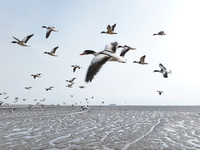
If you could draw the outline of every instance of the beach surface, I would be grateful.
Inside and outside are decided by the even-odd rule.
[[[82,110],[80,106],[75,106],[74,109],[70,106],[46,106],[42,109],[41,107],[34,107],[30,109],[26,106],[20,107],[18,106],[14,112],[10,113],[11,107],[0,107],[0,149],[3,150],[148,150],[200,150],[200,106],[90,106],[90,110]]]

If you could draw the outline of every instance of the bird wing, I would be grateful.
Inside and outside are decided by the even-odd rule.
[[[46,38],[48,38],[52,30],[53,29],[47,29],[46,36]]]
[[[13,38],[19,42],[20,40],[18,38],[14,37]]]
[[[140,58],[140,62],[144,62],[146,56],[145,55]]]
[[[121,52],[120,55],[120,56],[124,57],[122,56],[126,56],[125,55],[129,50],[129,48],[128,47],[124,47]]]
[[[168,77],[168,73],[164,70],[162,70],[163,77],[166,78]]]
[[[106,50],[111,51],[115,53],[117,49],[118,45],[118,43],[116,42],[111,42],[113,43],[106,44],[104,50]]]
[[[115,23],[112,27],[112,31],[114,31],[114,30],[116,26],[116,25]]]
[[[160,62],[159,67],[162,69],[160,70],[164,69],[162,70],[167,70]]]
[[[31,34],[31,35],[26,36],[22,41],[25,43],[35,34]]]
[[[108,25],[107,28],[107,30],[109,33],[112,32],[112,29],[110,25]]]
[[[53,48],[51,52],[51,53],[55,53],[57,49],[59,46],[58,46],[54,48]]]
[[[74,67],[73,70],[73,72],[75,72],[77,67]]]
[[[98,73],[101,68],[110,58],[110,57],[104,54],[100,54],[95,57],[93,59],[90,66],[89,67],[87,72],[85,81],[87,82],[91,82],[94,76]]]

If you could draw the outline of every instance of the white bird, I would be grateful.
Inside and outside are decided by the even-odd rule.
[[[167,78],[168,77],[168,73],[172,73],[171,70],[167,71],[167,70],[160,62],[159,67],[162,69],[158,70],[154,70],[154,72],[157,72],[162,73],[164,78]]]
[[[46,36],[47,39],[52,31],[57,32],[59,31],[54,28],[56,27],[50,27],[52,26],[46,27],[47,26],[42,26],[42,28],[46,28],[47,29]]]
[[[153,34],[153,36],[158,35],[162,36],[167,34],[163,32],[165,31],[160,31],[160,32]]]
[[[34,34],[32,34],[27,36],[22,40],[17,39],[19,38],[13,37],[16,41],[12,41],[11,43],[16,43],[22,46],[27,46],[27,47],[31,46],[26,44],[27,42]]]
[[[133,63],[137,63],[142,65],[147,64],[149,64],[145,62],[145,57],[147,56],[145,55],[141,57],[140,60],[141,61],[133,61]]]
[[[44,52],[44,54],[47,54],[51,56],[58,56],[56,55],[55,54],[55,53],[59,46],[55,47],[54,47],[51,52]]]
[[[97,53],[94,51],[90,50],[86,50],[81,54],[79,55],[83,55],[92,54],[96,57],[93,58],[91,63],[89,67],[87,72],[85,81],[87,82],[91,82],[92,81],[94,77],[105,63],[110,60],[115,61],[117,61],[121,63],[126,63],[126,61],[123,57],[119,56],[118,57],[115,53],[118,46],[118,43],[116,42],[112,42],[114,43],[110,43],[106,45],[104,50],[98,53]]]
[[[107,27],[107,31],[102,31],[101,33],[110,34],[113,35],[111,34],[116,34],[118,33],[114,32],[114,30],[116,26],[116,24],[115,24],[111,27],[109,24]]]

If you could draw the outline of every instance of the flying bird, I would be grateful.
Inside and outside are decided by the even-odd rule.
[[[0,106],[5,102],[1,101],[0,101]]]
[[[153,36],[158,35],[162,36],[167,34],[163,32],[165,31],[160,31],[160,32],[153,34]]]
[[[102,31],[101,33],[110,34],[113,35],[111,34],[116,34],[118,33],[114,32],[114,30],[116,26],[116,24],[115,24],[111,27],[109,24],[107,27],[107,31]]]
[[[73,82],[72,84],[68,84],[66,87],[72,88]]]
[[[51,56],[57,56],[59,55],[55,55],[55,53],[59,46],[55,47],[54,47],[51,52],[44,52],[44,54],[47,54]]]
[[[73,78],[71,80],[67,80],[65,81],[73,84],[74,84],[74,80],[77,78]]]
[[[120,56],[123,57],[124,57],[126,53],[130,50],[136,50],[136,48],[133,48],[129,46],[125,45],[123,46],[118,46],[118,48],[123,48],[121,51]]]
[[[50,27],[52,26],[46,27],[47,26],[42,26],[42,28],[46,28],[47,29],[46,36],[47,39],[52,31],[57,32],[59,31],[54,28],[56,27]]]
[[[3,99],[8,99],[10,97],[8,96]]]
[[[145,62],[145,59],[146,55],[143,55],[140,59],[140,61],[133,61],[133,63],[137,63],[142,65],[147,64],[149,64]]]
[[[13,37],[16,41],[12,41],[11,43],[16,43],[22,46],[26,46],[29,47],[31,46],[26,44],[27,42],[34,34],[32,34],[27,36],[22,40],[17,39],[19,38]]]
[[[81,67],[78,65],[73,65],[70,67],[73,67],[73,72],[77,71],[76,70],[76,69],[80,69]]]
[[[34,79],[38,78],[36,77],[41,78],[41,75],[43,74],[39,73],[37,74],[32,74],[31,77],[32,75]]]
[[[84,88],[86,87],[84,86],[79,86],[79,88],[83,89]]]
[[[92,54],[95,56],[92,60],[87,72],[85,80],[87,82],[91,82],[96,74],[98,73],[101,68],[106,62],[110,60],[115,61],[117,61],[121,63],[126,63],[126,61],[123,57],[119,56],[118,57],[115,53],[118,46],[118,44],[117,42],[114,42],[110,43],[106,45],[104,50],[98,53],[97,53],[94,51],[90,50],[86,50],[81,54],[79,55],[83,55]]]
[[[30,86],[29,87],[25,87],[25,89],[29,90],[33,87]]]
[[[160,95],[164,92],[159,90],[157,91],[159,94]]]
[[[171,70],[167,71],[167,70],[160,62],[159,67],[162,69],[158,70],[154,70],[154,72],[157,72],[162,73],[164,78],[167,78],[168,77],[168,73],[172,73]]]
[[[45,88],[46,92],[47,91],[51,90],[55,87],[51,86],[49,88]]]

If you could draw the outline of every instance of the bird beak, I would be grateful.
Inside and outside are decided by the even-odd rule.
[[[85,53],[81,53],[83,54],[79,54],[81,55],[85,55]]]

